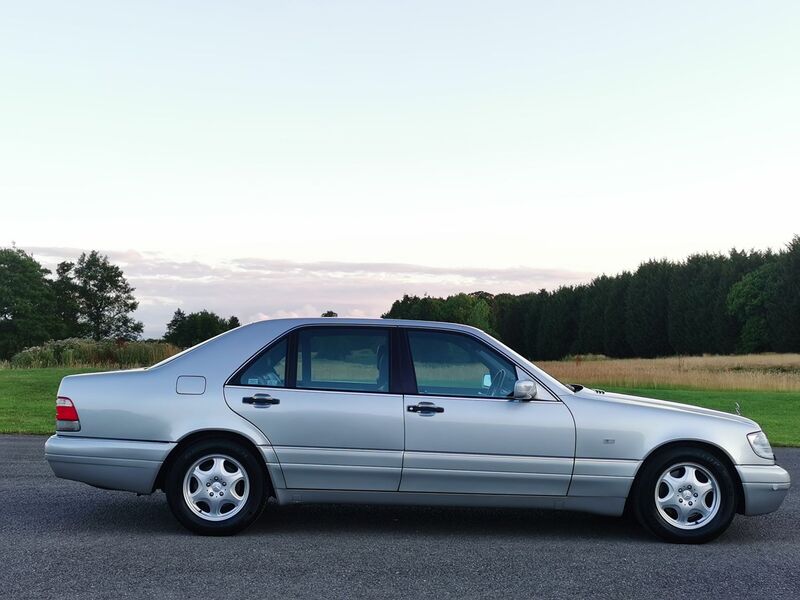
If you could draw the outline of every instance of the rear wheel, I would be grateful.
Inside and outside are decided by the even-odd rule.
[[[714,539],[726,530],[735,515],[736,505],[735,483],[728,467],[712,453],[700,448],[687,447],[669,449],[650,458],[643,466],[633,497],[634,511],[638,521],[656,535],[668,541],[678,543],[703,543]]]
[[[265,505],[267,496],[267,475],[261,462],[244,446],[226,439],[217,439],[200,440],[184,448],[176,458],[166,474],[165,489],[169,506],[176,518],[186,527],[194,532],[206,535],[231,535],[247,527],[260,515]]]

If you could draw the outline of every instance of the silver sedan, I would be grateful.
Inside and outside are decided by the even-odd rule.
[[[234,534],[255,521],[271,496],[279,503],[347,503],[527,507],[574,510],[617,516],[629,510],[651,532],[670,542],[706,542],[723,533],[736,514],[755,515],[777,510],[791,485],[787,472],[776,465],[768,440],[755,421],[728,413],[563,384],[482,331],[457,324],[386,320],[328,319],[286,319],[259,322],[230,331],[146,369],[70,376],[62,380],[57,397],[57,433],[46,443],[46,457],[55,475],[100,487],[146,494],[162,489],[177,520],[194,532],[216,535]]]

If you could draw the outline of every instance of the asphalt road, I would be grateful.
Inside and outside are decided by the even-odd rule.
[[[190,535],[173,520],[162,493],[142,498],[128,493],[97,490],[84,484],[56,479],[43,459],[43,437],[0,436],[0,458],[3,464],[1,512],[0,589],[4,598],[138,598],[145,597],[226,600],[233,598],[393,598],[410,597],[469,598],[480,597],[527,598],[626,597],[688,599],[727,597],[792,598],[800,597],[800,494],[792,489],[779,512],[751,519],[737,516],[728,532],[715,542],[702,546],[672,546],[650,538],[632,521],[573,513],[524,510],[322,506],[269,507],[257,525],[233,538],[207,538]],[[790,470],[794,481],[800,481],[800,449],[777,449],[779,462]]]

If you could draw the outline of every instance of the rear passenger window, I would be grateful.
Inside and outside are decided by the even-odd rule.
[[[242,374],[236,383],[239,385],[269,387],[285,387],[287,356],[287,339],[285,338],[270,348],[254,361]]]
[[[373,392],[389,392],[389,330],[371,328],[354,328],[336,327],[334,328],[314,328],[302,330],[298,333],[297,364],[297,388]]]

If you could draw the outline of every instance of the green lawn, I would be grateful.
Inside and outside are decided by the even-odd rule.
[[[740,404],[742,414],[757,421],[768,435],[772,444],[778,446],[800,446],[800,392],[770,392],[632,388],[609,387],[597,386],[607,390],[686,403],[730,412],[734,412],[735,401]],[[55,399],[60,379],[66,375],[100,370],[98,369],[45,368],[41,369],[0,369],[0,433],[49,434],[54,430]]]
[[[0,433],[52,434],[55,426],[55,400],[60,381],[64,376],[78,373],[93,372],[103,369],[93,368],[78,369],[74,368],[39,368],[35,369],[0,369]]]
[[[625,388],[597,385],[599,389],[684,403],[727,412],[735,413],[735,402],[739,403],[742,415],[759,423],[773,446],[800,446],[800,393],[795,392],[701,390],[677,389]]]

